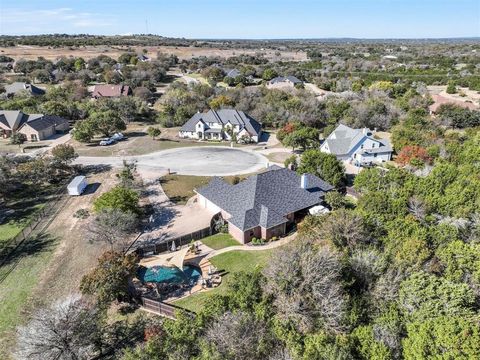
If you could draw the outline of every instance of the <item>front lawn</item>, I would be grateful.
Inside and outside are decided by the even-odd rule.
[[[242,245],[237,241],[229,234],[226,234],[220,233],[205,238],[200,240],[202,243],[211,248],[217,250],[228,247]]]
[[[248,272],[252,272],[258,267],[264,267],[272,254],[275,250],[248,251],[239,250],[237,251],[231,251],[216,256],[210,259],[211,263],[221,271],[225,273],[222,284],[217,288],[202,292],[197,293],[182,299],[174,302],[174,305],[196,312],[200,311],[212,295],[224,293],[227,289],[230,278],[232,273],[243,271]]]
[[[208,184],[211,178],[207,176],[200,176],[184,175],[170,174],[161,178],[160,181],[162,188],[169,199],[173,202],[181,205],[185,204],[191,197],[195,195],[194,190],[199,188]],[[241,180],[245,179],[247,175],[243,175],[239,176],[227,176],[222,178],[228,182],[233,183],[234,179],[237,178]]]

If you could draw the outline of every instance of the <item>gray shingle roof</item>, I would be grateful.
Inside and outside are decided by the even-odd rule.
[[[307,189],[301,188],[301,177],[295,172],[285,168],[271,167],[266,172],[254,175],[235,185],[231,185],[218,178],[214,178],[208,185],[196,191],[232,216],[227,220],[242,230],[246,230],[258,226],[269,228],[287,222],[286,215],[315,205],[321,202],[325,192],[332,190],[333,186],[313,175],[307,174]]]
[[[211,123],[215,123],[225,125],[229,123],[233,125],[240,125],[240,130],[244,129],[253,136],[257,135],[258,136],[261,130],[262,126],[258,121],[241,111],[233,109],[222,109],[220,110],[211,110],[206,113],[198,113],[196,114],[182,126],[181,131],[190,132],[194,132],[196,128],[196,124],[200,121],[202,121],[206,124]]]
[[[9,130],[16,131],[26,124],[38,131],[42,130],[51,126],[61,124],[67,122],[67,120],[63,118],[57,116],[38,114],[26,114],[21,111],[15,110],[16,111],[8,110],[0,110],[0,123],[6,126]]]
[[[295,76],[288,76],[284,77],[282,76],[278,76],[280,77],[276,77],[271,80],[270,79],[270,84],[274,84],[284,82],[288,80],[294,84],[299,84],[303,82]]]
[[[26,91],[32,94],[33,95],[41,95],[45,94],[45,90],[42,89],[34,85],[25,83],[23,82],[14,82],[14,83],[6,85],[5,86],[5,91],[7,95],[12,95],[17,94],[17,93],[22,91]]]
[[[384,139],[381,140],[372,138],[372,132],[368,128],[354,129],[342,124],[340,124],[327,138],[325,141],[327,143],[330,153],[337,155],[344,155],[349,154],[352,149],[365,137],[372,139],[372,140],[380,142],[380,147],[378,152],[387,152],[392,151],[389,141]],[[370,149],[369,152],[373,153]]]

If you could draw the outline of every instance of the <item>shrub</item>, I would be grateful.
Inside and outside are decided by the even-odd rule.
[[[98,198],[94,202],[93,207],[95,212],[99,212],[104,209],[118,209],[124,212],[140,213],[138,201],[139,201],[139,196],[137,192],[122,186],[116,186],[111,190],[103,194]]]

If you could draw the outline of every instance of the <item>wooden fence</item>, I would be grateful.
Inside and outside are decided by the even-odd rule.
[[[159,241],[157,242],[149,240],[148,243],[142,244],[142,243],[134,245],[135,251],[139,257],[143,257],[148,256],[159,254],[165,252],[171,251],[172,245],[175,241],[175,247],[178,248],[191,243],[191,241],[199,240],[211,235],[215,232],[210,228],[212,227],[208,227],[191,233],[174,238],[159,239]]]
[[[185,309],[180,308],[169,304],[164,303],[160,301],[144,297],[141,297],[142,305],[144,309],[152,312],[158,315],[166,317],[172,319],[176,319],[175,312],[178,310],[188,311],[187,312],[193,315],[194,313]]]
[[[45,206],[35,212],[32,218],[19,234],[3,243],[0,252],[0,266],[2,266],[8,258],[11,253],[21,244],[32,235],[33,231],[41,231],[47,227],[52,221],[53,217],[69,198],[66,194],[66,185],[60,188],[54,195],[54,199],[47,202]]]

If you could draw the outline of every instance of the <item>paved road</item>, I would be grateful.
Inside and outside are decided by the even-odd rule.
[[[232,149],[228,147],[214,146],[203,146],[199,147],[190,147],[170,149],[144,155],[136,156],[91,157],[79,156],[74,163],[85,165],[110,165],[114,167],[118,167],[122,166],[124,160],[137,162],[137,169],[145,171],[164,171],[168,169],[172,172],[185,175],[212,176],[223,176],[245,174],[255,172],[263,169],[267,165],[268,161],[264,156],[249,150]]]

